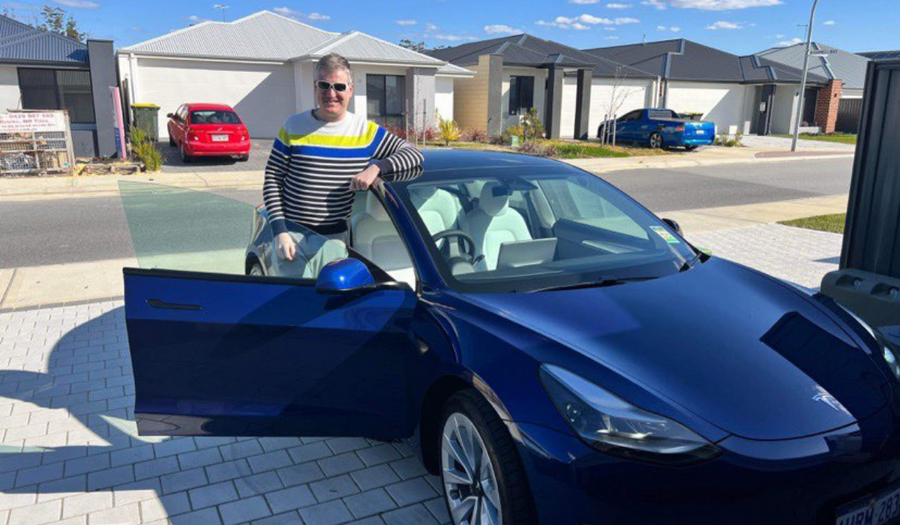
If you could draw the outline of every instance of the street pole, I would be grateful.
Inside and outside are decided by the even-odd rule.
[[[812,38],[814,25],[815,13],[817,6],[819,0],[814,0],[811,12],[808,30],[801,85],[799,103],[795,125],[793,132],[793,137],[791,151],[796,152],[799,135],[799,130],[803,115],[805,102],[805,94],[808,75],[809,62],[811,51]]]

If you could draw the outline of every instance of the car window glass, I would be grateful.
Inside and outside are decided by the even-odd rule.
[[[595,176],[576,170],[558,173],[528,175],[497,169],[497,177],[468,175],[456,181],[443,180],[439,184],[420,181],[394,186],[410,212],[418,217],[417,226],[423,237],[435,237],[441,231],[434,227],[432,214],[424,212],[410,195],[443,192],[449,195],[471,195],[473,200],[462,216],[459,229],[475,246],[469,248],[469,240],[452,237],[438,239],[428,246],[439,270],[453,288],[468,292],[501,292],[534,290],[554,285],[590,282],[611,276],[622,277],[656,278],[676,273],[695,252],[661,221],[623,194]],[[482,188],[477,196],[463,189]]]
[[[649,119],[670,119],[677,118],[677,115],[673,111],[669,110],[649,110]]]
[[[297,257],[291,262],[278,255],[264,208],[259,211],[250,203],[259,200],[259,194],[248,195],[245,202],[206,192],[131,181],[119,181],[119,190],[139,268],[175,270],[234,275],[260,275],[314,280],[326,264],[338,259],[354,256],[342,238],[324,237],[297,223],[286,221],[288,232],[295,244]],[[255,265],[261,271],[253,272]]]
[[[389,215],[374,193],[370,192],[358,192],[354,204],[356,211],[351,217],[350,224],[351,230],[350,234],[352,250],[385,272],[394,280],[407,283],[411,288],[415,289],[415,274],[412,261],[404,243],[397,229]],[[360,200],[364,200],[364,205],[356,204]]]
[[[240,124],[240,120],[235,112],[224,110],[195,110],[191,112],[191,124]]]

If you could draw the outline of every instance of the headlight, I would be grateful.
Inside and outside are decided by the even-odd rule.
[[[718,447],[680,424],[662,416],[645,411],[633,405],[585,379],[564,369],[551,365],[542,365],[540,371],[542,382],[559,411],[579,436],[592,446],[604,452],[637,459],[670,463],[686,463],[710,459],[719,453]]]

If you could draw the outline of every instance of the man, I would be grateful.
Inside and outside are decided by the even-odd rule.
[[[326,240],[347,242],[347,220],[351,211],[354,191],[368,189],[380,175],[421,166],[424,157],[415,147],[380,126],[346,111],[354,92],[350,63],[338,54],[329,54],[318,61],[314,86],[317,109],[293,115],[286,120],[275,141],[266,167],[263,194],[275,240],[278,258],[295,261],[298,246],[307,262],[314,258]],[[315,277],[319,268],[312,272],[305,271],[304,276]]]

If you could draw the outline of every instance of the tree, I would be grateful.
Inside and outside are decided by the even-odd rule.
[[[628,75],[623,66],[617,66],[609,99],[602,107],[604,111],[604,122],[601,129],[601,143],[616,146],[616,121],[619,112],[630,97],[639,91],[639,88],[627,86]]]
[[[400,46],[417,52],[421,53],[425,52],[426,48],[424,41],[415,42],[409,39],[402,39],[399,43]]]
[[[38,29],[62,35],[80,42],[83,42],[87,36],[87,33],[79,31],[76,20],[67,14],[65,10],[59,7],[54,7],[47,5],[43,5],[40,16],[43,20],[34,26]]]

